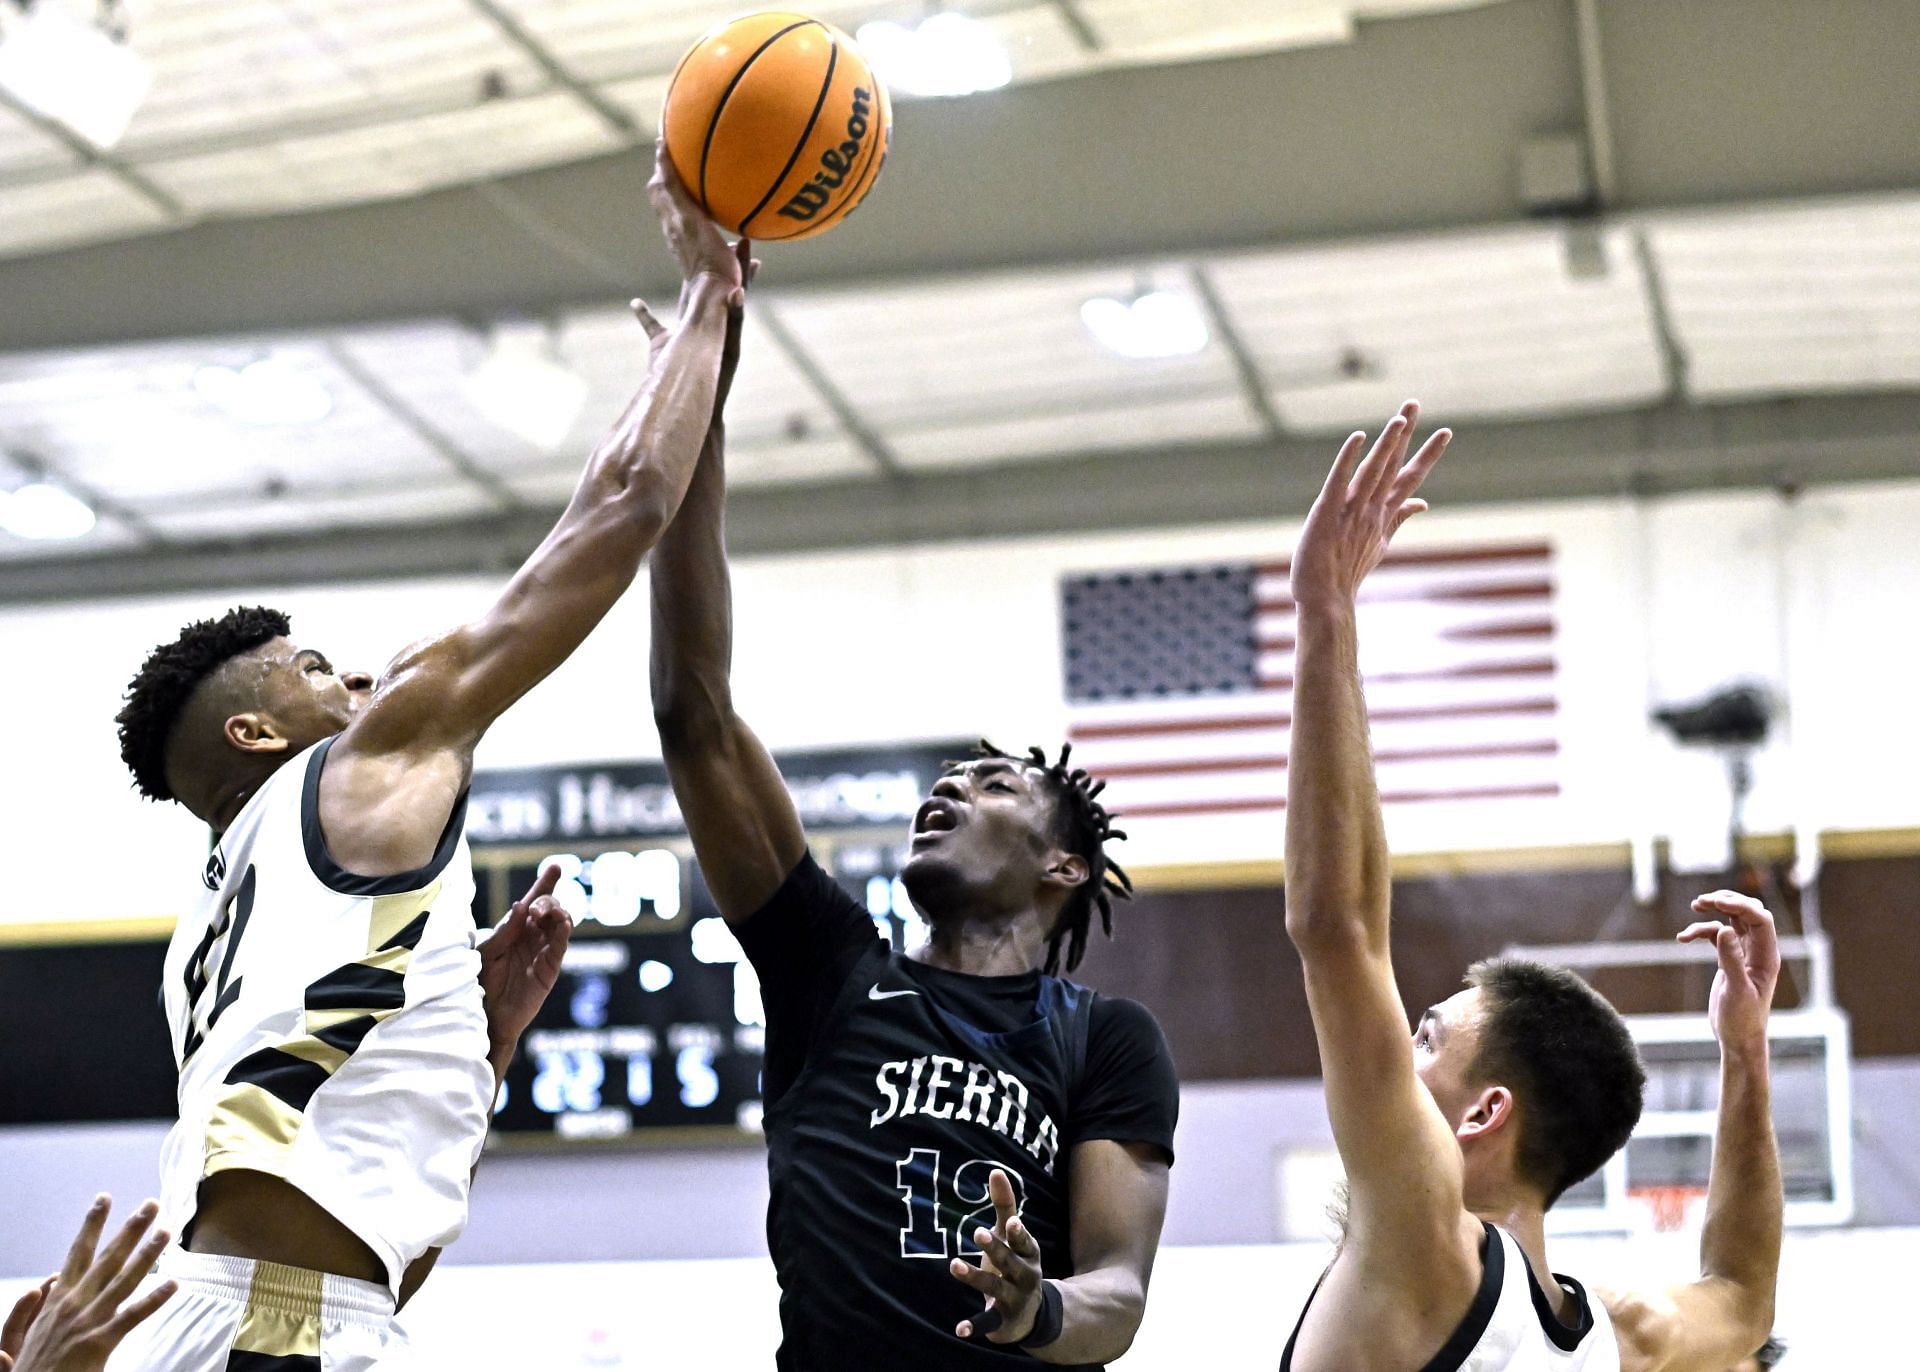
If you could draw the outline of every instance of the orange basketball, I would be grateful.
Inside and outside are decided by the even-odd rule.
[[[668,154],[679,177],[720,225],[756,240],[794,240],[819,234],[843,221],[871,189],[885,160],[891,135],[890,97],[851,38],[835,27],[795,12],[764,12],[729,21],[701,38],[679,63],[666,95],[662,122]]]

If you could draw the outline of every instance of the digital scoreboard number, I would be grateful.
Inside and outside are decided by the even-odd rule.
[[[476,774],[468,820],[477,886],[476,920],[491,926],[549,863],[562,870],[555,896],[575,919],[574,935],[557,985],[520,1045],[495,1109],[495,1136],[506,1144],[750,1136],[760,1130],[765,1019],[757,977],[705,887],[659,764]],[[808,829],[814,856],[873,915],[877,935],[904,949],[923,932],[898,878],[912,816],[946,760],[965,755],[961,744],[781,758],[781,766]]]

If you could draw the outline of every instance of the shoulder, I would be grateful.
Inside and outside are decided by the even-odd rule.
[[[1664,1365],[1666,1353],[1675,1343],[1680,1315],[1677,1303],[1666,1293],[1629,1290],[1599,1289],[1593,1294],[1606,1311],[1620,1352],[1622,1372],[1653,1372]]]
[[[1151,1011],[1137,1001],[1120,997],[1108,997],[1089,990],[1085,993],[1094,996],[1089,1016],[1089,1037],[1092,1044],[1122,1041],[1154,1046],[1164,1053],[1166,1049],[1164,1033]]]

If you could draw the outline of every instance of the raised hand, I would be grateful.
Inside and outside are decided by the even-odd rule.
[[[1695,914],[1720,917],[1695,921],[1677,935],[1678,942],[1713,941],[1719,964],[1710,993],[1709,1020],[1722,1047],[1756,1047],[1766,1042],[1766,1024],[1780,970],[1780,954],[1773,915],[1756,899],[1734,891],[1720,890],[1697,897],[1691,904]]]
[[[1414,495],[1453,437],[1448,429],[1436,430],[1409,461],[1406,455],[1419,413],[1417,401],[1407,401],[1381,432],[1363,462],[1358,459],[1367,437],[1358,430],[1345,441],[1304,525],[1291,565],[1292,596],[1298,606],[1351,604],[1362,581],[1380,561],[1394,533],[1410,518],[1428,507]]]
[[[484,994],[490,1043],[496,1056],[502,1052],[510,1057],[514,1045],[540,1009],[556,983],[572,931],[572,919],[552,895],[560,876],[559,866],[549,865],[541,871],[535,883],[513,906],[480,947],[481,960],[480,983]]]
[[[1031,1333],[1042,1305],[1042,1257],[1038,1244],[1020,1218],[1010,1178],[1004,1170],[995,1167],[989,1177],[988,1190],[996,1212],[995,1227],[976,1229],[972,1238],[984,1255],[978,1268],[957,1257],[950,1264],[951,1275],[988,1298],[983,1314],[957,1324],[955,1332],[963,1340],[981,1334],[993,1343],[1014,1344]]]
[[[150,1200],[140,1207],[102,1251],[95,1253],[112,1202],[104,1193],[94,1200],[72,1245],[61,1272],[19,1300],[0,1332],[0,1372],[99,1372],[129,1331],[156,1311],[178,1288],[167,1280],[133,1303],[124,1305],[157,1261],[170,1236],[158,1230],[141,1241],[157,1215],[158,1206]]]
[[[704,275],[711,276],[731,287],[728,304],[738,304],[744,297],[745,269],[719,228],[699,206],[680,181],[662,144],[657,147],[655,169],[647,190],[669,246],[687,284]]]
[[[740,296],[729,305],[727,323],[713,413],[716,423],[721,417],[738,364],[744,315],[744,289],[750,288],[762,264],[759,259],[751,257],[751,242],[743,237],[734,245],[733,252],[741,268],[744,285]],[[660,322],[642,299],[630,299],[629,306],[649,338],[650,361],[658,357],[672,336],[671,330]]]

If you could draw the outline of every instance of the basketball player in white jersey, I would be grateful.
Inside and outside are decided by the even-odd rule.
[[[707,431],[730,314],[744,288],[741,261],[659,160],[650,195],[684,278],[679,324],[653,349],[647,380],[591,458],[562,518],[483,616],[405,649],[379,677],[337,672],[321,653],[290,641],[285,616],[255,607],[193,625],[147,660],[120,716],[123,755],[145,795],[179,801],[215,831],[200,906],[181,920],[167,956],[164,999],[180,1070],[180,1117],[163,1154],[161,1224],[181,1241],[161,1265],[182,1290],[121,1352],[116,1369],[356,1372],[394,1353],[393,1312],[465,1222],[468,1186],[512,1044],[552,982],[553,908],[524,899],[484,971],[471,912],[473,882],[462,827],[474,747],[494,719],[567,659],[625,590],[682,499]],[[481,983],[512,1008],[491,1030]]]
[[[1398,526],[1426,506],[1413,495],[1449,441],[1443,429],[1406,460],[1419,407],[1409,401],[1360,463],[1364,434],[1346,442],[1302,530],[1290,571],[1298,622],[1285,861],[1287,929],[1303,960],[1329,1110],[1349,1189],[1346,1235],[1286,1344],[1282,1372],[1654,1372],[1724,1372],[1763,1344],[1771,1326],[1783,1211],[1782,1183],[1768,1111],[1767,1016],[1780,962],[1771,916],[1755,901],[1727,890],[1699,898],[1683,941],[1712,940],[1719,956],[1709,1013],[1721,1047],[1721,1092],[1699,1281],[1666,1290],[1597,1295],[1549,1268],[1543,1216],[1556,1197],[1623,1145],[1639,1115],[1644,1076],[1625,1024],[1587,985],[1564,970],[1511,960],[1476,965],[1464,990],[1422,1015],[1411,1045],[1389,951],[1390,878],[1357,656],[1355,596]]]

